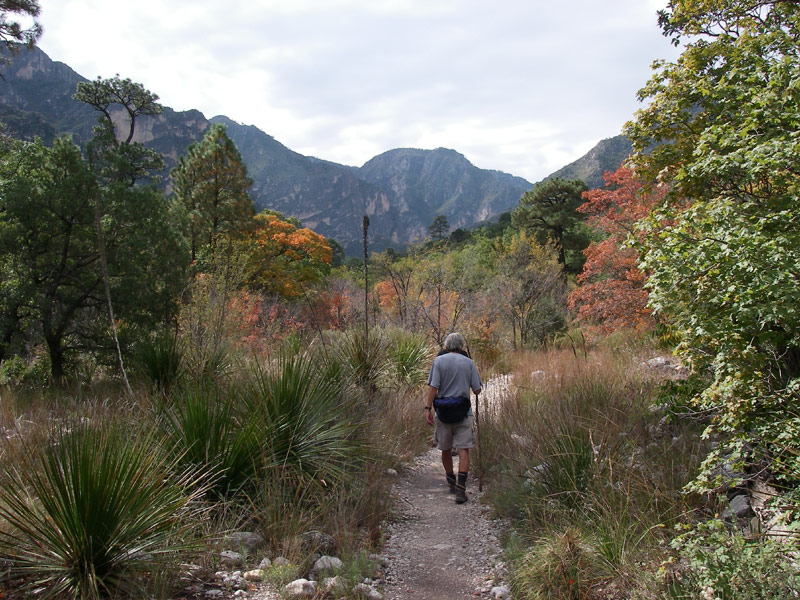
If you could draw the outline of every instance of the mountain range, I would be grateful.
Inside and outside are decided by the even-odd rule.
[[[360,167],[345,166],[294,152],[255,126],[243,125],[223,115],[208,119],[198,110],[176,111],[164,106],[162,114],[142,119],[135,139],[162,153],[168,166],[162,177],[168,187],[168,171],[191,143],[199,141],[211,123],[223,123],[246,163],[253,184],[251,196],[257,209],[269,208],[300,219],[303,225],[338,241],[350,256],[360,253],[362,218],[366,213],[370,219],[370,248],[377,251],[390,246],[401,247],[428,236],[428,227],[437,215],[445,215],[451,228],[468,228],[513,209],[532,184],[521,177],[473,166],[464,156],[452,149],[395,149],[376,156]],[[49,144],[58,136],[68,135],[81,146],[89,140],[98,117],[91,108],[72,98],[78,83],[87,80],[63,63],[52,60],[41,50],[36,48],[14,54],[10,64],[4,65],[0,85],[0,118],[10,135],[24,140],[39,137]],[[602,185],[602,171],[616,168],[631,149],[626,139],[620,136],[603,141],[587,155],[550,176],[584,179],[591,188]]]

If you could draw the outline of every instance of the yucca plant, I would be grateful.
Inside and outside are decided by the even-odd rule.
[[[232,401],[224,397],[217,386],[197,385],[182,391],[173,398],[171,405],[163,411],[162,420],[172,450],[183,465],[201,468],[211,475],[211,491],[220,497],[230,497],[251,487],[262,457],[260,433],[257,428],[257,424],[239,411]]]
[[[176,336],[165,335],[144,342],[140,345],[136,354],[136,362],[142,372],[147,378],[155,390],[166,394],[180,382],[185,370],[185,360],[184,353],[180,347]]]
[[[50,443],[40,448],[30,448],[30,462],[18,468],[4,466],[0,491],[0,518],[5,522],[0,531],[0,560],[8,566],[12,575],[21,578],[25,590],[37,589],[43,597],[68,597],[86,599],[135,595],[146,584],[147,576],[155,567],[168,565],[170,560],[185,559],[187,551],[193,547],[188,533],[198,521],[198,504],[194,502],[203,489],[196,471],[179,471],[173,459],[166,458],[163,446],[151,436],[137,436],[121,427],[104,428],[87,425],[69,425],[54,434]]]
[[[196,362],[194,369],[196,378],[204,382],[212,384],[225,381],[233,370],[235,359],[233,350],[224,344],[216,347],[207,349],[206,351],[196,358]]]
[[[432,350],[423,337],[419,335],[400,331],[390,338],[387,349],[388,367],[387,371],[390,378],[400,385],[417,385],[425,383],[433,356]]]
[[[372,391],[377,388],[377,384],[386,373],[387,365],[386,350],[384,340],[380,332],[374,331],[370,334],[369,338],[365,340],[363,332],[352,330],[339,339],[333,351],[335,357],[343,366],[354,384],[364,387]]]
[[[258,437],[264,441],[266,468],[284,477],[290,475],[305,483],[320,485],[331,485],[344,476],[355,462],[363,457],[362,445],[356,434],[360,423],[353,406],[353,400],[343,396],[335,382],[321,376],[312,360],[305,355],[282,356],[268,366],[256,364],[252,367],[249,378],[238,387],[242,406],[256,423]]]

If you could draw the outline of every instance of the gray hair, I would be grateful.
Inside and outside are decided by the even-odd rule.
[[[450,351],[455,351],[464,350],[466,343],[464,337],[459,333],[455,332],[449,334],[444,341],[444,346],[445,350]]]

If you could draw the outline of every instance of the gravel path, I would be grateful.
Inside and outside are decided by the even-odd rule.
[[[468,486],[469,501],[462,505],[455,504],[453,495],[448,493],[439,452],[432,448],[406,469],[393,488],[396,501],[393,521],[387,526],[383,555],[388,563],[384,588],[386,600],[406,600],[410,598],[425,600],[455,600],[479,597],[499,597],[504,572],[498,538],[499,526],[488,518],[488,509],[480,503],[477,480],[471,477]]]

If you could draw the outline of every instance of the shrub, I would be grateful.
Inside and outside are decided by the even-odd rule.
[[[387,346],[387,356],[388,362],[387,373],[389,377],[396,385],[403,386],[419,385],[425,383],[433,356],[431,349],[423,336],[398,330],[390,336]]]
[[[336,382],[322,377],[314,362],[305,355],[283,356],[265,365],[254,363],[249,374],[237,387],[238,401],[256,429],[255,433],[264,444],[265,468],[284,477],[294,477],[298,484],[321,486],[333,485],[345,476],[363,456],[362,444],[357,435],[361,422],[355,411],[352,399],[343,396]]]
[[[19,356],[15,355],[5,360],[0,363],[0,385],[19,385],[23,380],[28,368],[26,362]]]
[[[679,552],[681,559],[673,568],[667,586],[669,597],[676,599],[712,598],[722,600],[776,600],[796,598],[800,592],[800,581],[793,556],[797,544],[764,537],[749,539],[736,531],[730,530],[725,523],[716,519],[695,526],[675,539],[671,545]]]
[[[699,463],[700,452],[696,425],[667,422],[662,409],[652,409],[659,381],[638,366],[643,361],[638,356],[622,353],[617,347],[614,352],[595,350],[584,355],[567,350],[525,356],[514,376],[516,394],[504,400],[495,413],[488,411],[483,445],[493,484],[488,493],[498,513],[511,517],[521,537],[534,541],[535,548],[516,561],[516,592],[523,598],[586,598],[627,597],[645,584],[644,572],[664,557],[663,541],[669,526],[679,521],[692,497],[681,493]]]
[[[381,332],[372,332],[366,342],[362,331],[354,329],[337,338],[335,345],[332,350],[333,359],[339,362],[343,366],[348,378],[356,385],[367,390],[369,395],[377,390],[379,381],[383,378],[387,370],[387,354],[385,341]]]
[[[595,564],[596,558],[577,530],[571,529],[561,534],[536,540],[531,548],[517,564],[512,573],[512,585],[515,598],[522,600],[576,600],[589,597],[590,590],[595,581],[591,574],[596,570]]]
[[[49,445],[31,451],[30,463],[19,468],[3,466],[0,490],[0,515],[8,526],[0,532],[0,559],[8,563],[12,575],[22,577],[25,590],[40,589],[46,597],[96,598],[129,594],[144,586],[148,572],[178,556],[182,559],[192,545],[185,534],[198,522],[194,501],[203,486],[192,486],[197,480],[196,472],[176,470],[174,461],[165,458],[164,447],[150,436],[135,435],[121,427],[102,428],[93,426],[69,424],[55,434]]]

